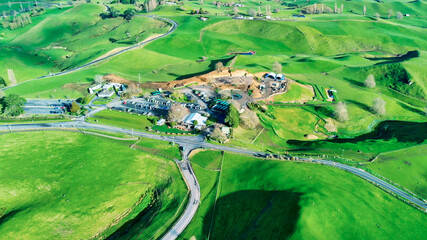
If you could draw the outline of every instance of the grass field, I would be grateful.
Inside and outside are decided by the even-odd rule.
[[[0,215],[1,223],[0,234],[2,238],[37,239],[86,239],[96,236],[108,236],[122,225],[136,218],[136,224],[145,229],[139,236],[143,238],[157,237],[165,231],[168,226],[162,226],[176,217],[175,215],[186,198],[186,187],[174,162],[138,151],[133,150],[117,141],[90,136],[85,136],[79,133],[49,132],[29,132],[9,134],[0,136],[3,146],[0,150],[0,170],[2,178],[0,185]]]
[[[22,28],[14,30],[2,29],[3,38],[0,43],[3,50],[0,55],[0,63],[3,67],[0,71],[0,76],[7,76],[6,71],[7,67],[13,69],[18,82],[38,77],[53,72],[57,72],[84,64],[102,55],[110,50],[131,45],[152,35],[166,32],[169,27],[166,23],[149,18],[136,17],[130,21],[126,21],[122,17],[102,19],[99,15],[104,9],[102,5],[84,4],[73,7],[67,7],[63,9],[49,9],[42,15],[32,18],[33,23]]]
[[[141,116],[139,115],[116,111],[105,110],[97,113],[87,120],[90,122],[95,123],[122,127],[128,129],[140,130],[144,131],[148,130],[145,128],[153,126],[146,116]]]
[[[182,234],[178,239],[188,239],[193,236],[197,239],[204,239],[203,233],[203,229],[207,227],[204,223],[209,219],[210,220],[212,216],[209,212],[209,208],[213,205],[216,199],[217,191],[219,183],[218,182],[220,172],[219,171],[222,159],[222,153],[218,151],[212,151],[202,151],[195,154],[191,157],[191,163],[194,171],[198,179],[198,181],[201,187],[201,204],[198,209],[196,214],[191,223]]]
[[[212,230],[210,234],[210,239],[236,239],[240,238],[259,239],[352,239],[356,237],[362,239],[380,239],[401,238],[422,239],[427,231],[422,224],[426,216],[421,212],[398,200],[367,182],[346,172],[333,168],[310,164],[274,161],[270,161],[226,153],[224,157],[224,161],[220,180],[220,196],[217,201]],[[211,192],[202,196],[211,197],[202,202],[200,209],[206,209],[208,204],[210,209],[204,216],[202,227],[187,233],[186,237],[195,236],[199,239],[204,239],[208,235],[213,205]],[[196,168],[199,179],[207,179],[200,181],[202,190],[216,192],[215,185],[212,181],[214,173]],[[190,224],[190,229],[193,225],[200,226],[201,216]]]
[[[313,91],[306,87],[295,83],[290,83],[292,84],[289,84],[287,92],[283,94],[277,95],[274,98],[275,101],[280,102],[306,102],[313,99],[314,95]]]
[[[426,155],[427,149],[427,145],[423,145],[382,154],[373,162],[366,165],[368,169],[389,179],[394,182],[395,182],[424,198],[427,198],[427,161]]]

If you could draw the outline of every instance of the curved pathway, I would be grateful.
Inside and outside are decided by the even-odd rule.
[[[195,214],[199,205],[200,199],[200,187],[196,177],[188,160],[188,155],[193,149],[202,148],[214,149],[261,157],[266,157],[268,154],[261,152],[213,144],[205,142],[203,136],[163,136],[144,132],[132,131],[133,136],[144,137],[163,141],[174,142],[183,147],[183,160],[178,162],[184,178],[191,192],[190,200],[182,216],[166,234],[162,239],[165,240],[174,240],[181,234],[191,221]],[[302,161],[322,164],[338,168],[354,174],[370,182],[403,199],[407,202],[418,207],[426,212],[427,208],[426,202],[415,197],[376,177],[368,173],[361,169],[332,161],[320,159],[302,158],[298,158]],[[122,128],[90,123],[78,120],[79,121],[65,122],[45,123],[23,124],[0,125],[0,131],[7,131],[11,132],[16,131],[47,130],[52,129],[61,130],[66,130],[70,128],[87,129],[93,129],[121,133],[130,134],[130,130]]]
[[[122,50],[107,55],[103,57],[90,62],[78,67],[64,71],[56,73],[46,75],[42,76],[32,79],[21,82],[15,85],[8,86],[0,89],[0,91],[2,91],[19,85],[30,81],[51,77],[63,75],[78,71],[85,68],[96,64],[100,62],[114,57],[121,54],[135,49],[141,46],[151,42],[165,37],[169,35],[174,32],[177,28],[178,27],[178,23],[172,20],[152,15],[135,15],[138,16],[143,17],[147,17],[167,22],[171,24],[172,25],[168,32],[166,32],[166,33],[151,39],[137,43],[137,44],[130,46]]]

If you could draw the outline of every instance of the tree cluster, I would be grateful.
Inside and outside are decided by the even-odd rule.
[[[305,7],[301,9],[301,12],[304,14],[316,14],[331,13],[333,12],[331,8],[324,5],[325,4],[321,4],[317,5],[316,2],[314,5],[310,5]]]
[[[209,138],[212,140],[218,141],[218,142],[222,143],[226,141],[227,139],[227,137],[222,131],[219,127],[215,127],[213,131],[210,133]]]
[[[12,116],[12,117],[21,115],[24,111],[22,107],[23,107],[26,102],[26,100],[18,95],[16,94],[10,94],[1,98],[0,99],[0,113],[5,116]]]
[[[2,27],[6,29],[8,28],[11,30],[12,30],[23,27],[32,23],[32,21],[30,15],[27,13],[20,14],[22,15],[12,17],[12,19],[10,20],[5,19],[2,23]]]
[[[208,14],[208,11],[204,10],[201,8],[199,9],[195,9],[190,12],[190,14],[194,14],[192,15],[197,14]]]

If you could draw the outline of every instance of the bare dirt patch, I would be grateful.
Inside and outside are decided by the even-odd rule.
[[[95,61],[116,53],[129,47],[129,46],[127,47],[120,47],[113,49],[102,55],[96,59],[95,60]],[[140,42],[142,42],[147,41],[152,39],[161,35],[162,34],[155,34],[157,35],[153,35],[147,38]],[[144,45],[141,46],[137,48],[134,49],[136,49],[144,47]]]
[[[69,83],[62,86],[63,89],[74,90],[79,92],[83,92],[87,90],[88,86],[89,88],[91,84],[83,83]]]

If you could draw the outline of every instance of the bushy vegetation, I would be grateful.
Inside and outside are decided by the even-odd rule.
[[[0,114],[6,116],[6,117],[10,116],[13,117],[21,115],[24,111],[22,107],[23,107],[26,102],[26,100],[18,95],[16,94],[10,94],[1,98],[0,99]]]
[[[393,64],[385,64],[375,65],[368,71],[375,75],[375,78],[378,83],[384,86],[390,87],[392,89],[407,95],[421,99],[425,99],[425,94],[422,88],[419,87],[417,83],[416,83],[411,80],[411,76],[401,63],[395,63]]]

